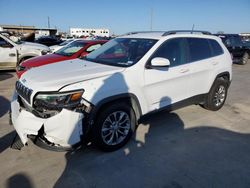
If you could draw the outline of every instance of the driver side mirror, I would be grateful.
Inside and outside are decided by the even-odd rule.
[[[151,61],[150,69],[151,68],[158,68],[169,67],[170,65],[170,61],[168,59],[160,57],[155,57],[157,58],[153,58]]]

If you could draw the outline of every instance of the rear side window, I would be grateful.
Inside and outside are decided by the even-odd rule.
[[[207,39],[197,38],[187,38],[189,49],[189,55],[188,62],[192,62],[197,61],[208,58],[212,57],[212,53],[210,48],[209,43]]]
[[[217,56],[223,54],[223,50],[216,40],[209,39],[210,44],[212,49],[212,54],[213,56]]]

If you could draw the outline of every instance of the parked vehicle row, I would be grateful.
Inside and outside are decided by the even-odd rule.
[[[16,86],[11,103],[11,119],[19,137],[16,137],[13,147],[20,149],[22,145],[26,145],[29,138],[42,147],[58,150],[63,149],[71,149],[80,144],[95,143],[101,150],[112,151],[120,148],[128,142],[135,131],[140,118],[150,113],[165,109],[171,110],[184,104],[199,104],[209,110],[219,110],[225,102],[229,86],[232,79],[232,60],[230,54],[220,38],[201,31],[171,31],[169,32],[135,32],[115,38],[94,51],[83,57],[50,64],[30,69],[16,82]],[[66,47],[60,50],[64,55]]]
[[[63,42],[62,40],[55,37],[48,36],[45,36],[37,38],[34,42],[42,44],[48,46],[57,45]]]
[[[71,42],[62,48],[54,52],[54,53],[41,56],[26,60],[19,65],[17,67],[16,72],[19,79],[23,73],[32,68],[40,66],[58,62],[66,60],[69,60],[86,56],[89,53],[100,47],[102,45],[108,41],[98,40],[90,41],[77,39]]]
[[[250,45],[246,43],[244,43],[241,39],[239,35],[235,34],[221,34],[219,35],[218,35],[222,40],[225,45],[231,54],[232,58],[233,58],[233,62],[236,63],[244,65],[248,62],[248,60],[250,57]]]

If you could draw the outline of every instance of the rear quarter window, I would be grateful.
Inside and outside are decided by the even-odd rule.
[[[212,39],[208,39],[209,42],[211,46],[212,50],[212,54],[213,56],[217,56],[223,54],[224,52],[222,48],[218,43],[217,41]]]
[[[188,45],[189,49],[189,55],[188,62],[192,62],[201,60],[206,59],[212,57],[212,52],[209,43],[207,39],[199,38],[187,38]]]

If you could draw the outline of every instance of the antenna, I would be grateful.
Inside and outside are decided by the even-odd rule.
[[[50,17],[48,17],[48,28],[50,28]]]
[[[193,33],[195,25],[193,24],[191,32],[191,35]]]
[[[150,31],[152,31],[153,27],[153,8],[151,8],[150,17]]]

